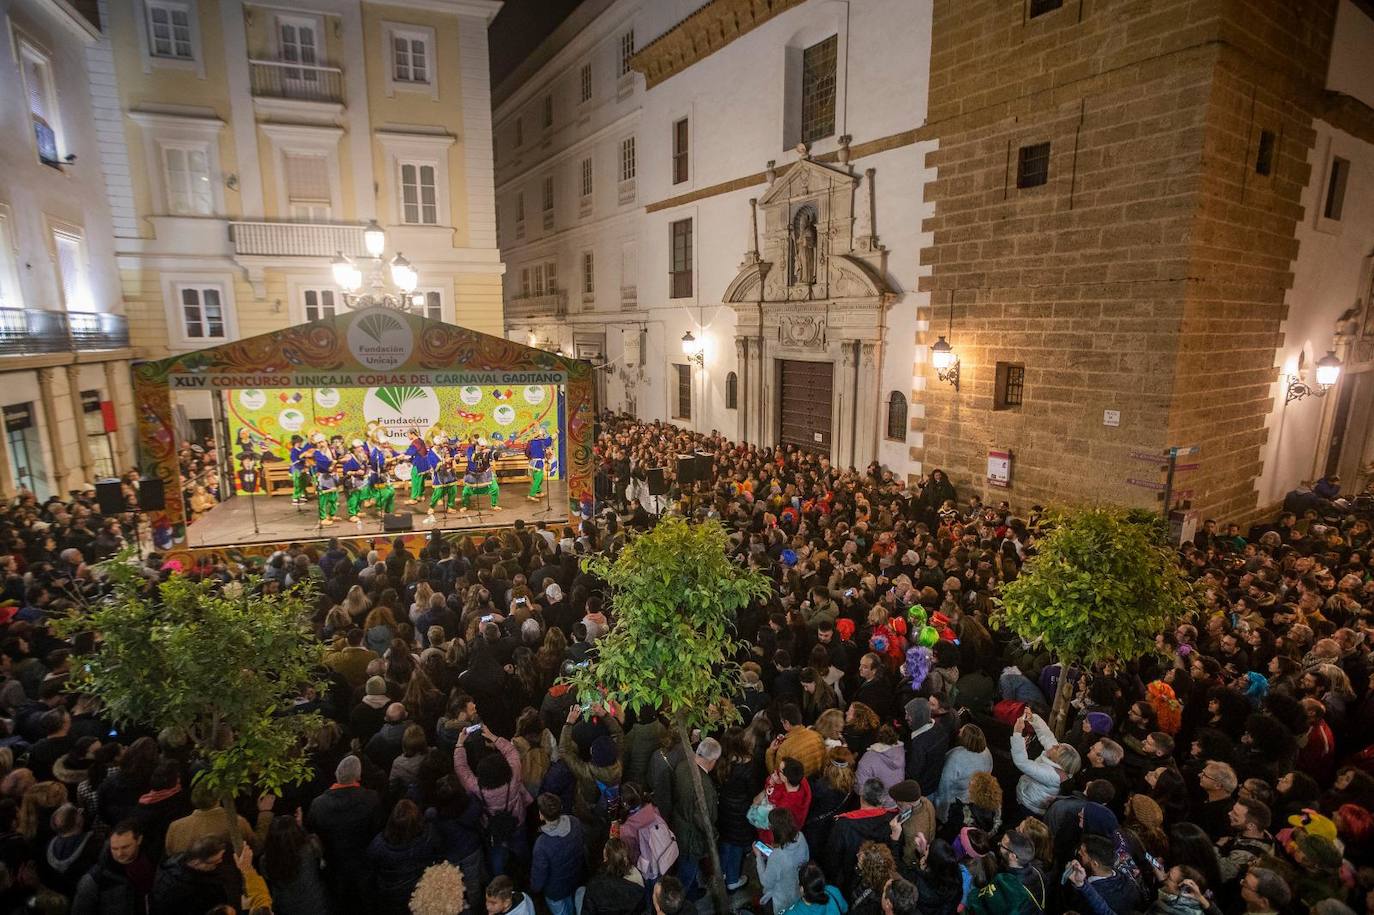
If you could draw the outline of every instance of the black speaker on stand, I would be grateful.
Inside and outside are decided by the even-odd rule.
[[[669,490],[669,485],[666,476],[666,469],[661,468],[648,468],[646,474],[646,479],[649,495],[654,496],[664,496],[668,494]]]
[[[138,495],[139,510],[144,511],[160,511],[165,509],[165,502],[164,483],[162,479],[154,477],[144,477],[139,480]]]
[[[115,516],[125,512],[124,501],[121,488],[121,481],[117,478],[108,478],[95,481],[95,487],[97,500],[101,514],[107,516]]]

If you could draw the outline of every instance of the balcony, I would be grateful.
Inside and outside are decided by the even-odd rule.
[[[566,316],[566,291],[558,290],[547,294],[515,298],[505,304],[505,317],[509,319],[538,319],[561,318]]]
[[[354,257],[366,256],[362,225],[315,224],[283,222],[238,222],[229,222],[230,237],[237,255],[264,256],[332,257],[339,253]]]
[[[122,314],[52,311],[29,309],[0,308],[0,355],[31,355],[53,353],[97,351],[124,348],[130,345],[127,319]]]
[[[262,60],[249,60],[251,93],[254,97],[334,104],[338,105],[344,102],[342,72],[340,68],[290,62]]]

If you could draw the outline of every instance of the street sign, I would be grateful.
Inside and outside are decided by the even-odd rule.
[[[1163,491],[1165,488],[1165,483],[1134,478],[1129,478],[1125,480],[1127,484],[1156,491]]]
[[[1173,446],[1168,449],[1171,456],[1177,457],[1193,455],[1199,453],[1201,447],[1195,444],[1190,446]]]
[[[1200,467],[1200,463],[1189,463],[1187,464],[1176,464],[1174,468],[1175,472],[1196,470]]]
[[[1154,452],[1133,450],[1129,454],[1130,458],[1148,462],[1163,464],[1167,461],[1167,455],[1162,452]]]

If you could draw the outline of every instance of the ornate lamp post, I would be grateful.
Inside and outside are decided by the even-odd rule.
[[[387,262],[383,256],[386,245],[385,231],[374,220],[369,223],[363,233],[365,249],[366,289],[364,289],[364,269],[353,259],[338,253],[331,263],[334,280],[341,289],[344,304],[351,309],[358,310],[374,307],[384,307],[402,311],[423,305],[423,295],[414,292],[419,281],[417,271],[399,251]],[[386,275],[389,271],[389,286]]]

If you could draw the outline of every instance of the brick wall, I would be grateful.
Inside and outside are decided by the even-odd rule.
[[[1002,497],[983,485],[988,448],[1013,451],[1013,503],[1101,500],[1158,507],[1158,492],[1126,481],[1163,482],[1159,466],[1130,456],[1176,444],[1201,444],[1200,469],[1179,476],[1204,511],[1230,517],[1252,506],[1287,285],[1311,131],[1311,108],[1323,75],[1334,15],[1332,0],[1251,0],[1065,0],[1063,8],[1029,21],[1024,6],[992,0],[936,0],[931,81],[931,124],[940,146],[928,159],[938,178],[926,188],[936,212],[926,225],[935,242],[923,255],[932,305],[924,344],[948,332],[962,361],[960,392],[940,383],[925,366],[923,462],[944,467],[961,487]],[[1018,408],[993,410],[995,367],[999,361],[1025,365],[1024,403]],[[1041,187],[1017,189],[1018,148],[1051,142],[1049,181]],[[1255,176],[1253,164],[1262,129],[1276,133],[1274,164],[1270,177]],[[1104,410],[1120,411],[1120,426],[1104,426]]]

